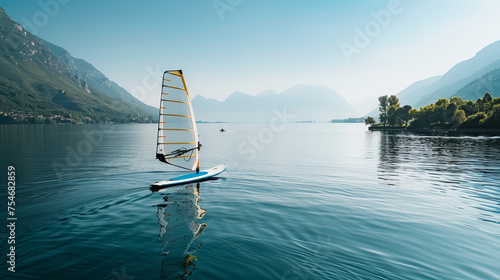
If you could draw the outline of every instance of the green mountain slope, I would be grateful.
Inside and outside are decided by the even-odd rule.
[[[51,49],[53,53],[57,55],[66,63],[76,76],[88,83],[89,86],[103,93],[112,98],[117,99],[129,104],[132,107],[145,112],[151,115],[155,115],[158,113],[158,109],[143,103],[133,96],[127,91],[114,82],[108,79],[104,74],[99,71],[91,64],[82,59],[75,58],[68,52],[64,49],[49,42],[45,41],[43,42]]]
[[[74,121],[80,121],[87,117],[96,122],[109,121],[119,122],[138,121],[147,121],[151,119],[150,114],[142,109],[103,93],[90,85],[83,77],[76,74],[74,70],[49,48],[44,41],[28,32],[19,24],[13,21],[6,13],[4,9],[0,8],[0,111],[4,114],[22,114],[26,116],[35,116],[42,115],[46,117],[57,115],[71,116]]]

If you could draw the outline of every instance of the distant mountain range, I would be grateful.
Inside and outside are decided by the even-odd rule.
[[[376,98],[370,98],[352,106],[334,91],[325,87],[319,87],[300,85],[291,88],[279,94],[271,90],[261,93],[255,97],[238,92],[234,93],[222,102],[211,99],[207,99],[199,95],[192,101],[198,119],[209,121],[265,121],[271,119],[273,112],[273,108],[287,107],[288,111],[295,115],[295,121],[321,121],[359,116],[371,110],[366,116],[378,116],[377,102]],[[396,94],[399,98],[401,105],[410,105],[415,108],[423,107],[436,101],[440,98],[460,97],[465,100],[471,100],[475,101],[483,96],[485,92],[490,92],[493,97],[500,97],[500,40],[487,46],[481,50],[472,58],[457,64],[442,76],[435,76],[418,81]],[[390,95],[394,93],[386,93]]]
[[[438,76],[432,77],[416,82],[397,94],[400,100],[401,105],[410,105],[415,108],[423,107],[436,101],[440,98],[460,97],[464,100],[470,100],[475,101],[483,96],[485,92],[490,92],[493,97],[500,97],[500,40],[485,47],[481,50],[472,58],[457,64],[442,76]],[[367,115],[371,116],[378,116],[378,109],[375,109]]]
[[[294,116],[290,121],[329,121],[335,118],[345,118],[358,115],[355,109],[341,96],[336,92],[323,86],[297,85],[278,94],[273,90],[268,90],[254,96],[238,92],[233,93],[225,100],[221,102],[213,99],[208,99],[198,94],[192,101],[197,120],[204,121],[223,121],[246,122],[264,122],[269,121],[276,115],[276,111],[283,112]]]
[[[0,61],[0,112],[9,113],[14,111],[21,112],[27,115],[66,115],[78,120],[86,119],[94,122],[111,121],[120,122],[137,121],[144,122],[157,118],[157,109],[144,104],[118,85],[110,80],[86,61],[72,57],[66,50],[43,40],[28,32],[19,24],[13,21],[7,14],[4,9],[0,7],[0,48],[1,52]]]

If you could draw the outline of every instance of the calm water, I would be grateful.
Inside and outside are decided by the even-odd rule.
[[[7,233],[4,225],[1,234],[2,274],[14,279],[287,279],[500,279],[500,137],[435,137],[371,133],[361,124],[287,124],[279,127],[262,124],[199,124],[202,147],[202,169],[228,162],[229,168],[219,179],[152,192],[148,184],[182,174],[154,159],[156,125],[115,125],[111,126],[73,125],[0,126],[2,186],[7,186],[6,170],[10,163],[17,169],[16,217],[16,274],[6,273]],[[6,204],[6,191],[1,199]],[[217,131],[223,126],[227,133]]]

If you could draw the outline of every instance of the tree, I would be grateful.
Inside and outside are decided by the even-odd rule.
[[[456,105],[458,107],[463,106],[466,102],[461,99],[463,98],[459,97],[454,97],[450,98],[450,99],[449,103],[452,104]]]
[[[436,107],[437,106],[440,106],[447,107],[449,103],[449,101],[445,98],[440,98],[439,100],[435,102]]]
[[[388,99],[389,106],[396,106],[396,108],[399,108],[400,104],[399,99],[397,96],[393,95],[391,95]]]
[[[411,119],[417,118],[418,116],[419,111],[416,109],[410,109],[409,114]]]
[[[390,126],[394,126],[398,121],[398,108],[395,106],[390,106],[387,113],[387,119],[389,123]]]
[[[389,97],[387,95],[379,97],[379,101],[380,121],[384,123],[384,127],[388,121],[390,125],[393,126],[398,122],[399,122],[398,118],[398,114],[397,111],[399,107],[399,100],[394,94]]]
[[[470,116],[465,120],[461,126],[461,127],[466,128],[477,128],[480,126],[479,124],[481,120],[487,118],[487,115],[483,112],[479,112],[475,114]]]
[[[378,98],[379,102],[379,109],[380,115],[379,113],[380,122],[383,123],[384,127],[387,123],[387,116],[388,100],[388,96],[386,95],[382,96],[381,96]]]
[[[373,117],[369,117],[365,118],[365,125],[370,125],[370,126],[375,124],[376,123]]]
[[[487,103],[492,101],[493,99],[492,95],[488,92],[486,92],[483,97],[482,99],[483,103]]]
[[[404,108],[402,107],[398,107],[396,111],[396,122],[400,127],[404,121],[404,117],[406,113]]]
[[[454,115],[451,123],[453,128],[458,128],[466,119],[465,112],[462,110],[456,110],[454,113]]]
[[[413,118],[411,114],[410,113],[412,109],[413,108],[409,105],[405,105],[401,108],[401,112],[399,114],[400,119],[404,122],[406,127],[408,127],[408,122]]]
[[[476,108],[476,112],[481,112],[483,107],[483,100],[484,99],[480,98],[476,100],[475,104]]]
[[[476,104],[472,101],[466,101],[463,105],[459,107],[462,110],[464,110],[466,117],[470,117],[469,116],[474,114],[477,113],[477,109]]]
[[[500,104],[496,104],[498,105],[494,105],[488,117],[479,121],[479,125],[484,127],[487,128],[496,129],[500,129]]]
[[[457,105],[453,104],[455,103],[450,103],[446,108],[444,112],[444,122],[450,123],[451,124],[455,115],[455,113],[457,109]]]

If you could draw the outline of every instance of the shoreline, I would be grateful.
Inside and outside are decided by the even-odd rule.
[[[480,135],[484,134],[491,135],[500,135],[500,129],[471,128],[443,129],[445,128],[421,129],[415,129],[399,127],[368,127],[369,131],[381,131],[413,133],[418,134],[444,135],[458,135],[462,134],[467,135]]]

